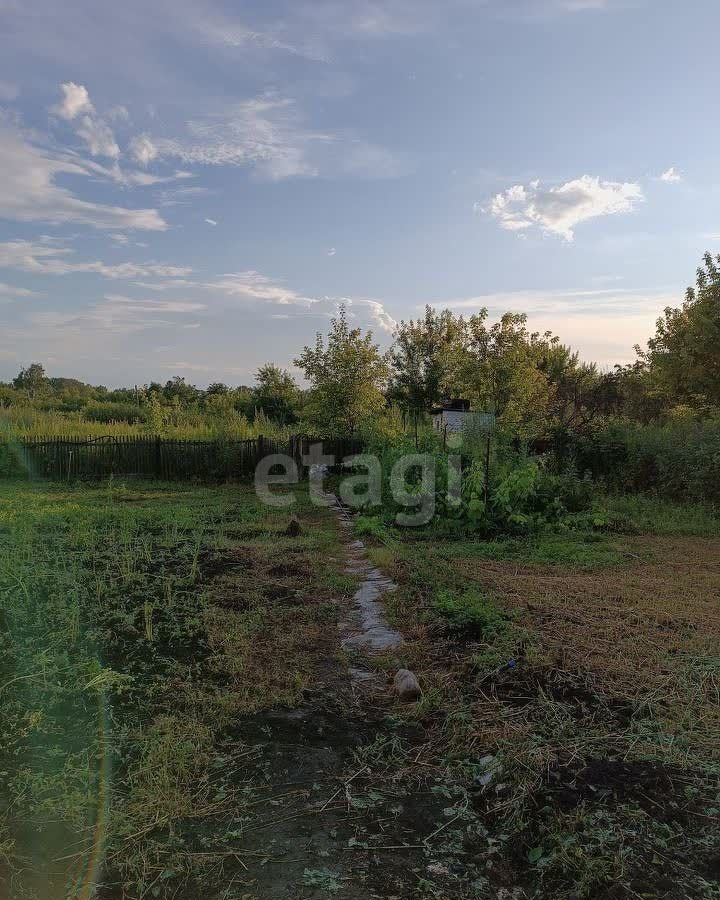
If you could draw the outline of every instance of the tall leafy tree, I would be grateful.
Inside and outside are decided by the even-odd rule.
[[[427,411],[442,399],[448,386],[449,357],[452,345],[462,337],[463,322],[446,309],[439,312],[427,305],[424,318],[401,322],[396,329],[394,343],[389,355],[391,371],[388,393],[389,399],[408,412],[415,421],[422,413]]]
[[[488,310],[484,308],[464,323],[462,339],[453,346],[450,381],[456,392],[470,400],[476,409],[494,412],[502,426],[508,431],[521,436],[532,436],[542,429],[550,393],[548,379],[538,366],[552,337],[548,334],[530,333],[527,328],[527,317],[523,314],[506,312],[498,322],[489,326],[487,322]]]
[[[299,388],[290,373],[272,364],[266,364],[257,371],[256,376],[257,385],[253,397],[255,409],[262,412],[270,419],[280,424],[290,424],[296,421],[300,395]]]
[[[43,366],[38,363],[33,363],[26,368],[21,370],[14,380],[13,385],[17,389],[26,391],[32,400],[44,389],[48,386],[48,380]]]
[[[714,258],[710,253],[705,253],[702,266],[697,270],[696,288],[688,288],[682,308],[665,308],[664,316],[656,322],[656,334],[648,342],[646,352],[636,348],[641,359],[647,367],[649,378],[666,396],[670,403],[684,403],[695,407],[720,406],[720,254]]]
[[[363,335],[360,329],[349,328],[345,307],[341,307],[338,316],[332,320],[327,342],[319,332],[314,348],[307,346],[294,362],[304,373],[311,386],[304,411],[304,418],[310,428],[322,436],[353,434],[366,421],[372,418],[385,404],[383,392],[388,374],[388,366],[369,332]]]

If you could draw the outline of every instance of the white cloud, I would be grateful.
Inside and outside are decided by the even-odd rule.
[[[327,255],[331,257],[336,255],[337,251],[336,248],[332,247],[326,251]]]
[[[154,298],[141,300],[118,294],[105,294],[105,300],[117,306],[126,307],[135,312],[145,312],[153,314],[160,313],[186,313],[195,312],[206,309],[206,304],[193,301],[164,300],[158,300]]]
[[[128,109],[123,105],[118,105],[111,108],[107,113],[108,118],[112,121],[125,122],[130,122],[130,114]]]
[[[210,218],[204,218],[206,219],[204,221],[208,224],[212,226],[217,226],[218,224],[219,223],[215,220]]]
[[[120,149],[110,128],[102,119],[92,116],[83,116],[77,131],[78,136],[85,142],[93,156],[103,156],[114,159],[120,158]]]
[[[73,155],[57,153],[37,146],[24,137],[19,131],[0,120],[0,171],[2,175],[2,189],[0,193],[0,218],[23,222],[70,223],[88,225],[103,229],[120,229],[165,230],[168,226],[155,209],[130,209],[80,200],[70,189],[56,185],[56,177],[65,174],[89,176],[96,174],[113,175],[110,171]]]
[[[680,172],[676,170],[674,166],[672,166],[659,176],[660,180],[667,183],[675,183],[679,182],[683,180],[683,176]]]
[[[80,116],[80,121],[76,128],[77,135],[85,142],[93,156],[102,156],[117,160],[120,155],[120,150],[110,126],[101,118],[97,114],[86,87],[73,82],[61,83],[62,98],[58,104],[51,108],[52,112],[67,121],[74,121]]]
[[[275,180],[296,177],[338,176],[345,175],[364,178],[395,178],[407,173],[410,163],[406,156],[349,135],[306,129],[294,100],[269,93],[242,102],[222,113],[187,122],[187,134],[180,137],[151,137],[150,141],[157,152],[158,159],[176,158],[187,164],[233,166],[251,166],[260,177]]]
[[[133,263],[107,264],[101,261],[83,262],[76,262],[71,259],[73,251],[67,248],[35,243],[28,241],[17,240],[8,242],[0,243],[0,269],[11,269],[45,275],[65,275],[75,273],[94,273],[110,279],[152,277],[171,278],[180,278],[191,273],[192,269],[188,267],[179,267],[155,263]]]
[[[186,205],[191,202],[193,198],[207,195],[211,193],[210,189],[200,186],[195,186],[191,187],[179,187],[163,191],[160,196],[159,205],[164,207],[171,206]]]
[[[259,30],[248,27],[234,20],[219,17],[217,14],[211,22],[205,13],[197,24],[198,30],[203,38],[215,44],[229,48],[234,48],[283,51],[319,62],[326,62],[327,58],[314,49],[311,44],[301,41],[296,44],[290,42],[281,36],[281,25],[271,29]]]
[[[131,154],[135,161],[144,166],[146,166],[151,162],[156,159],[158,155],[158,151],[152,140],[146,135],[141,135],[133,138],[130,143],[129,148]]]
[[[109,294],[83,311],[41,311],[32,314],[29,320],[32,332],[42,337],[54,336],[56,342],[60,337],[64,343],[73,337],[81,346],[89,342],[102,341],[106,335],[125,336],[160,327],[177,328],[176,317],[191,314],[203,309],[204,305],[182,301],[166,301],[138,300],[120,295]]]
[[[154,282],[134,281],[133,284],[146,290],[157,291],[162,291],[171,290],[175,288],[183,288],[196,287],[198,283],[186,279],[173,277],[159,282]]]
[[[229,296],[242,297],[283,305],[295,305],[310,306],[318,302],[316,298],[307,297],[287,287],[281,283],[253,270],[249,270],[237,273],[231,273],[220,276],[212,281],[200,284],[203,288],[214,290]]]
[[[0,297],[26,297],[37,296],[36,292],[30,290],[17,287],[6,283],[0,282]]]
[[[61,83],[62,99],[50,111],[68,121],[74,120],[78,115],[94,113],[95,111],[87,90],[83,85],[79,85],[73,82]]]
[[[271,96],[265,96],[242,102],[226,115],[187,122],[188,137],[180,139],[152,139],[159,156],[178,158],[184,162],[205,165],[254,165],[264,174],[273,180],[287,177],[317,174],[315,169],[306,159],[307,144],[314,140],[331,140],[327,136],[306,133],[297,125],[297,116],[292,101]]]
[[[576,289],[537,289],[490,293],[460,299],[444,300],[439,304],[454,309],[477,310],[486,307],[495,313],[502,313],[508,310],[536,314],[546,314],[581,315],[604,312],[613,327],[617,327],[618,318],[656,311],[667,305],[676,305],[682,296],[682,290],[633,288],[580,288]]]
[[[348,300],[348,303],[352,305],[358,304],[367,306],[370,312],[370,315],[375,325],[383,331],[390,334],[394,333],[397,326],[397,322],[385,309],[383,304],[376,300],[362,299],[360,300]]]
[[[293,308],[298,312],[304,311],[324,317],[336,315],[339,305],[343,303],[354,318],[362,311],[367,311],[371,323],[387,333],[393,333],[397,323],[385,309],[383,303],[375,299],[365,298],[356,298],[310,297],[288,287],[282,283],[256,271],[251,270],[242,272],[223,275],[213,281],[197,285],[207,290],[219,292],[228,296],[249,299]]]
[[[639,184],[601,181],[599,177],[585,175],[556,187],[541,190],[539,181],[534,181],[527,185],[515,185],[494,197],[488,210],[506,230],[523,231],[536,225],[543,230],[560,235],[570,242],[574,239],[573,229],[578,225],[593,218],[629,212],[645,198]]]
[[[152,186],[158,184],[170,183],[175,181],[196,177],[191,173],[186,171],[178,170],[172,174],[164,176],[160,176],[145,172],[134,171],[123,173],[119,173],[119,180],[128,184],[132,184],[142,186]],[[199,190],[204,192],[204,188]]]

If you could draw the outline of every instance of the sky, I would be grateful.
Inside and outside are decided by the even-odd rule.
[[[382,348],[389,345],[396,322],[420,316],[426,303],[469,315],[486,306],[494,319],[506,311],[526,312],[531,330],[551,330],[602,368],[634,360],[633,345],[645,343],[665,305],[679,305],[705,250],[720,250],[720,187],[717,126],[719,5],[711,0],[319,0],[70,0],[0,0],[0,381],[36,360],[50,373],[115,387],[183,376],[195,383],[251,384],[257,367],[271,361],[287,367],[344,303],[354,325],[371,329]]]

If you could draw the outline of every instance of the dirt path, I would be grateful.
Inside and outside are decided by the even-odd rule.
[[[227,882],[231,897],[266,900],[338,898],[342,900],[402,900],[423,895],[423,885],[446,883],[443,894],[426,894],[450,898],[473,897],[468,886],[477,872],[458,862],[473,842],[459,833],[464,830],[466,799],[454,806],[452,786],[433,768],[404,766],[412,748],[422,740],[421,728],[389,719],[395,699],[386,678],[373,666],[373,659],[401,651],[403,636],[388,625],[382,599],[396,585],[371,564],[363,543],[351,537],[352,520],[340,505],[335,509],[347,562],[344,570],[362,581],[340,618],[337,657],[325,660],[323,682],[298,708],[273,710],[241,723],[231,741],[241,741],[247,753],[245,792],[249,799],[249,813],[243,820],[237,861],[242,865]],[[455,862],[447,865],[449,848]]]

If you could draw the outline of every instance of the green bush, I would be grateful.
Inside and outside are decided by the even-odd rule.
[[[720,419],[712,418],[702,421],[673,421],[658,425],[645,425],[622,421],[614,421],[591,435],[574,437],[572,441],[572,457],[577,471],[586,472],[607,489],[623,493],[650,493],[671,499],[714,503],[720,501]]]
[[[465,638],[479,638],[497,634],[503,631],[507,623],[507,616],[498,610],[491,600],[474,591],[468,591],[460,594],[447,590],[439,592],[433,604],[433,610],[441,619],[449,632]]]
[[[87,405],[84,410],[84,416],[87,421],[108,424],[119,422],[133,424],[146,421],[146,413],[142,408],[129,403],[117,402],[109,402],[105,403],[92,403]]]

